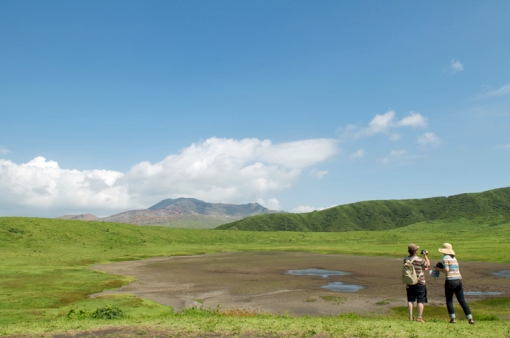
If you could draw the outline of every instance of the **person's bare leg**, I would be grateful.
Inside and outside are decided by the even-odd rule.
[[[409,318],[410,320],[414,320],[413,315],[413,306],[414,306],[413,302],[408,302],[408,308]]]
[[[417,303],[418,312],[417,317],[417,321],[423,321],[422,317],[424,309],[424,304],[422,303]]]

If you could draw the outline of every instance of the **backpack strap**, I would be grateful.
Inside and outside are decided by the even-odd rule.
[[[407,261],[411,262],[411,264],[419,257],[416,256],[414,257],[413,258],[409,260],[410,259],[406,259],[406,263]]]

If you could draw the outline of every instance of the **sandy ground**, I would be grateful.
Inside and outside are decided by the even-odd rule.
[[[400,279],[402,259],[393,258],[339,255],[325,255],[309,253],[288,253],[225,253],[195,256],[162,257],[103,265],[94,265],[91,269],[114,274],[135,276],[137,281],[116,290],[110,290],[91,296],[95,297],[108,294],[131,294],[163,304],[171,306],[177,311],[194,305],[215,308],[219,305],[221,309],[232,308],[250,309],[265,312],[298,315],[337,315],[343,313],[380,313],[388,311],[390,307],[405,306],[405,288]],[[465,291],[502,292],[501,296],[508,296],[510,292],[509,278],[493,276],[492,272],[510,269],[510,264],[467,262],[460,261]],[[444,281],[442,276],[438,279],[427,277],[429,305],[444,305],[443,287]],[[349,275],[324,278],[319,276],[299,276],[286,274],[287,270],[303,269],[316,268],[349,272]],[[363,289],[351,293],[331,291],[320,287],[332,282],[361,285]],[[465,296],[468,301],[481,299],[488,296]],[[430,260],[434,265],[440,258]]]

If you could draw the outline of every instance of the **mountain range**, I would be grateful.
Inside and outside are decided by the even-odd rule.
[[[187,228],[212,229],[220,225],[242,219],[251,216],[263,214],[269,214],[281,212],[268,209],[257,203],[241,204],[242,205],[217,203],[209,203],[193,198],[185,198],[181,197],[176,199],[165,199],[147,209],[133,210],[123,212],[103,218],[88,214],[84,215],[67,215],[58,217],[62,219],[89,220],[126,223],[140,225],[151,225],[172,227]]]
[[[81,214],[79,215],[65,215],[58,217],[59,219],[74,220],[98,220],[99,218],[99,217],[92,214]]]

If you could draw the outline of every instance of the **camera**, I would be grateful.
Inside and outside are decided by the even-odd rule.
[[[424,254],[428,254],[428,251],[424,249],[422,250],[421,251],[422,256]]]

